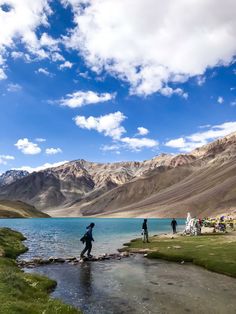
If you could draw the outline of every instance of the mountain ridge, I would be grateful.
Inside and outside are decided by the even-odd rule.
[[[234,162],[236,161],[236,132],[196,149],[189,153],[176,155],[162,154],[149,160],[141,161],[132,161],[112,163],[103,163],[91,162],[81,159],[68,162],[60,166],[33,173],[2,187],[0,191],[0,198],[18,199],[34,205],[52,215],[60,216],[88,216],[92,215],[113,216],[141,216],[150,215],[163,217],[167,215],[182,216],[190,209],[195,213],[213,213],[224,208],[223,204],[236,207],[236,201],[235,197],[236,187]],[[227,185],[228,192],[222,196],[222,203],[216,196],[221,194],[221,189],[225,190]],[[199,185],[205,187],[205,191],[198,189]],[[214,191],[219,194],[214,197]],[[214,198],[220,203],[213,202]],[[200,199],[196,201],[197,194]],[[227,183],[231,181],[231,186]],[[207,198],[211,199],[208,203]]]

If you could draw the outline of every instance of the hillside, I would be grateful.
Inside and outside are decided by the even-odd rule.
[[[167,217],[171,216],[182,217],[189,211],[197,215],[207,215],[220,213],[236,208],[236,132],[195,150],[188,154],[172,155],[162,154],[151,159],[141,162],[98,163],[82,160],[76,160],[57,167],[38,172],[34,172],[0,188],[0,199],[20,200],[36,206],[53,216],[89,216],[93,215],[100,216],[135,217],[147,216],[152,217]]]
[[[28,171],[16,170],[9,170],[4,173],[0,175],[0,187],[3,186],[8,185],[28,175],[29,175],[29,173]]]
[[[1,201],[0,202],[0,218],[43,218],[50,217],[50,216],[37,210],[34,206],[29,205],[20,201],[15,201],[3,200]]]

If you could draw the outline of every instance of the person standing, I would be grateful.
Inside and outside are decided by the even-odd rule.
[[[92,223],[86,228],[87,230],[85,234],[81,239],[81,240],[84,244],[85,241],[85,247],[82,251],[80,255],[81,258],[84,258],[84,254],[87,252],[88,259],[92,257],[91,253],[92,247],[92,241],[94,241],[92,233],[92,231],[95,225],[96,224]]]
[[[176,232],[177,221],[176,221],[174,217],[171,222],[172,230],[173,230],[173,234],[177,233]]]
[[[146,242],[149,243],[148,235],[147,220],[148,219],[144,219],[142,226],[143,241],[144,244]]]

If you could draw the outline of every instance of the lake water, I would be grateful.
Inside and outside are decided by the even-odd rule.
[[[163,314],[202,313],[235,314],[236,302],[236,279],[210,272],[190,264],[171,263],[159,260],[149,260],[139,255],[134,255],[129,258],[99,262],[87,262],[75,265],[63,264],[46,265],[32,269],[24,269],[28,272],[37,272],[56,280],[58,284],[52,296],[60,299],[69,304],[82,309],[84,314]],[[95,240],[93,254],[112,253],[121,247],[123,243],[141,236],[142,219],[64,218],[38,219],[0,219],[0,227],[8,227],[20,231],[29,239],[25,242],[30,250],[19,258],[28,259],[36,257],[62,256],[60,257],[78,256],[83,246],[79,240],[84,233],[86,225],[95,221],[94,236]],[[171,232],[170,219],[148,219],[149,235]],[[178,229],[182,230],[184,226],[184,220],[178,220]]]
[[[122,247],[122,244],[129,241],[134,238],[141,237],[141,228],[143,219],[117,218],[36,218],[32,219],[0,219],[0,227],[9,227],[23,233],[27,237],[26,245],[30,250],[19,258],[28,259],[35,257],[41,257],[46,258],[52,256],[65,257],[74,256],[78,256],[83,246],[79,239],[81,238],[85,231],[86,226],[93,222],[95,223],[93,234],[95,240],[92,253],[95,255],[106,253],[112,253],[116,252],[118,248]],[[172,219],[148,219],[149,234],[152,235],[171,231],[170,223]],[[184,224],[184,220],[178,219],[178,229],[182,231]]]

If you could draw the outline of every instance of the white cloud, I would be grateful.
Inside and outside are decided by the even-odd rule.
[[[83,78],[86,79],[91,79],[91,77],[89,75],[88,71],[84,71],[86,72],[78,72],[78,75]]]
[[[162,95],[167,96],[177,95],[183,97],[184,99],[188,99],[188,93],[184,92],[181,88],[178,88],[174,89],[168,86],[164,87],[161,90]]]
[[[142,135],[140,136],[147,135],[149,132],[149,130],[143,127],[139,127],[137,128],[138,132],[137,135]]]
[[[19,168],[14,168],[14,170],[24,170],[30,172],[30,173],[39,171],[44,170],[46,169],[60,166],[68,162],[68,161],[64,160],[66,161],[62,161],[54,163],[46,163],[40,166],[36,167],[27,166],[23,166]]]
[[[187,1],[183,0],[176,1],[168,0],[164,1],[160,0],[136,0],[134,6],[134,1],[128,0],[116,0],[82,1],[84,5],[80,5],[81,1],[64,0],[64,3],[69,3],[73,6],[75,27],[64,39],[66,46],[77,50],[83,57],[92,70],[100,73],[104,70],[130,84],[130,92],[141,95],[146,95],[156,92],[165,93],[165,88],[172,83],[181,83],[192,77],[204,75],[206,70],[220,65],[228,66],[232,61],[236,50],[236,21],[235,17],[236,5],[235,0],[218,1],[216,7],[216,2],[212,0]]]
[[[31,62],[33,60],[28,53],[25,53],[17,51],[13,51],[11,54],[11,57],[14,59],[19,59],[19,58],[23,59],[27,62]]]
[[[158,141],[152,139],[146,138],[137,138],[123,137],[125,138],[121,138],[120,141],[125,144],[126,147],[134,151],[139,151],[144,148],[154,148],[158,146]]]
[[[76,125],[80,127],[81,128],[91,130],[95,130],[100,133],[102,133],[106,136],[108,136],[114,139],[120,139],[123,133],[127,132],[126,131],[124,127],[120,125],[126,118],[123,113],[119,112],[112,113],[98,117],[95,117],[91,116],[87,118],[83,116],[77,116],[74,118]]]
[[[71,94],[67,94],[65,98],[62,98],[59,102],[61,105],[70,107],[71,108],[75,108],[80,107],[91,104],[95,104],[101,102],[105,102],[113,99],[117,96],[116,95],[115,93],[103,93],[99,94],[95,92],[91,91],[84,92],[82,91],[78,91]]]
[[[36,73],[40,73],[43,74],[47,76],[52,76],[52,72],[51,74],[46,68],[39,68],[36,72]]]
[[[1,31],[0,42],[0,48],[1,54],[5,54],[7,52],[7,48],[15,49],[15,54],[14,52],[13,57],[19,57],[19,55],[17,56],[16,42],[18,43],[20,42],[30,53],[35,55],[40,58],[44,58],[49,57],[47,53],[42,47],[40,41],[37,37],[36,32],[37,28],[41,25],[46,26],[48,25],[47,17],[52,13],[47,0],[39,0],[35,1],[27,0],[22,1],[16,0],[9,0],[5,2],[1,0],[1,3],[5,3],[9,4],[9,11],[0,10],[0,29],[5,31]]]
[[[70,68],[68,69],[72,68],[73,65],[74,64],[69,61],[66,61],[58,67],[60,68],[58,69],[62,70],[66,68]]]
[[[158,146],[158,142],[155,140],[147,138],[123,137],[121,136],[126,132],[125,128],[121,124],[126,118],[123,113],[119,112],[112,113],[99,117],[95,117],[91,116],[87,118],[83,116],[78,116],[74,118],[76,125],[83,129],[94,130],[107,136],[111,137],[115,143],[109,146],[104,144],[101,148],[101,150],[106,151],[117,151],[121,148],[129,149],[133,151],[138,151],[144,148],[153,148]],[[146,135],[148,130],[141,127],[141,133],[145,129]]]
[[[114,144],[110,145],[102,145],[100,149],[103,151],[119,151],[119,150],[121,146],[117,144]]]
[[[59,148],[47,148],[45,151],[46,154],[50,155],[54,155],[60,153],[62,153],[62,150]]]
[[[53,52],[51,56],[52,60],[53,61],[55,62],[60,61],[65,61],[65,59],[60,53],[56,52],[54,52],[54,54]]]
[[[7,78],[7,76],[2,68],[0,68],[0,80],[8,79]]]
[[[13,160],[16,158],[14,156],[8,155],[0,155],[0,164],[6,165],[9,160]]]
[[[36,138],[35,141],[40,142],[45,142],[47,140],[43,138]]]
[[[236,132],[236,122],[235,121],[231,122],[226,122],[220,125],[211,126],[207,131],[206,131],[195,133],[191,135],[182,137],[175,139],[170,140],[164,144],[167,146],[173,148],[177,148],[179,151],[184,152],[189,152],[196,148],[200,147],[208,143],[213,140],[223,137],[231,133]]]
[[[36,155],[34,154],[39,154],[41,152],[41,148],[35,143],[29,141],[28,138],[22,138],[24,139],[20,139],[14,144],[23,154]]]
[[[207,125],[203,125],[199,126],[200,129],[209,128],[211,127],[211,124],[205,124]]]
[[[224,98],[221,96],[219,96],[217,100],[218,103],[221,104],[224,102]]]
[[[235,105],[236,107],[236,100],[235,100],[231,102],[230,101],[230,105],[234,107]]]
[[[47,33],[43,33],[40,39],[40,45],[43,46],[48,47],[51,51],[51,49],[54,50],[58,50],[58,40],[57,40],[53,38],[49,35]]]
[[[201,86],[205,84],[204,83],[206,82],[206,77],[204,76],[198,76],[196,77],[197,85]]]
[[[17,92],[21,90],[22,88],[22,86],[16,83],[17,84],[11,83],[9,83],[7,89],[8,92]]]

